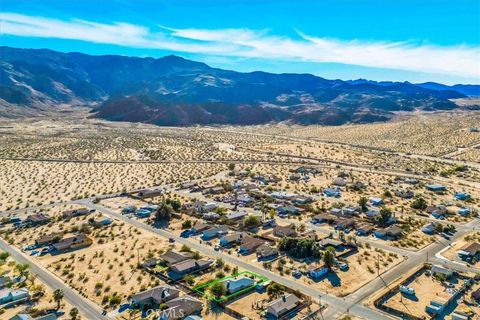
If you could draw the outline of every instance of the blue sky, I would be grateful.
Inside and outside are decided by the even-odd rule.
[[[261,70],[280,73],[285,72],[312,73],[327,78],[388,80],[417,82],[432,81],[447,83],[480,83],[480,0],[425,0],[421,1],[403,0],[360,0],[288,1],[184,0],[128,1],[2,0],[0,19],[1,45],[29,48],[48,48],[61,51],[77,51],[92,54],[115,54],[158,57],[173,54],[205,62],[213,66],[241,71]]]

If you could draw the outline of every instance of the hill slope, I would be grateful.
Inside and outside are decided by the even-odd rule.
[[[109,55],[105,56],[94,56],[78,53],[64,53],[46,50],[20,49],[0,46],[0,101],[3,106],[13,105],[33,109],[44,109],[57,104],[95,105],[95,116],[112,120],[147,122],[162,125],[221,124],[255,124],[282,121],[288,121],[304,124],[340,124],[348,122],[369,122],[389,119],[394,111],[430,110],[451,109],[457,107],[447,99],[466,97],[453,87],[439,88],[416,85],[406,82],[376,82],[364,80],[346,81],[326,79],[308,74],[274,74],[263,72],[243,73],[213,68],[203,63],[188,60],[175,56],[169,56],[157,59]]]

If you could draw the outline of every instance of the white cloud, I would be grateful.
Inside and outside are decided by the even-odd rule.
[[[257,31],[246,29],[222,29],[218,30],[200,29],[179,29],[160,26],[158,31],[153,31],[143,26],[117,22],[109,24],[99,23],[76,19],[68,21],[10,13],[1,13],[0,32],[4,34],[23,36],[71,39],[141,48],[162,49],[180,52],[230,57],[271,59],[291,61],[330,62],[372,67],[404,70],[431,73],[456,75],[466,77],[480,77],[480,48],[462,45],[446,47],[431,45],[422,45],[406,42],[378,42],[355,40],[349,41],[309,36],[299,32],[300,37],[296,39],[271,35],[267,30]]]

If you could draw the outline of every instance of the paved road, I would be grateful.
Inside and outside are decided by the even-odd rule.
[[[24,264],[26,263],[30,265],[31,272],[37,275],[46,285],[54,290],[57,289],[62,289],[64,293],[64,298],[73,306],[77,307],[80,313],[88,319],[109,319],[106,317],[102,316],[102,309],[97,305],[85,298],[65,284],[65,283],[45,268],[13,246],[10,246],[7,242],[0,238],[0,249],[7,252],[18,262]]]
[[[178,243],[187,245],[192,248],[208,256],[220,256],[226,262],[244,269],[263,275],[276,282],[289,287],[299,290],[305,294],[315,299],[322,295],[322,303],[327,303],[329,307],[325,314],[336,313],[346,313],[348,308],[351,313],[356,314],[367,319],[390,319],[382,313],[365,307],[361,305],[346,305],[344,299],[330,295],[308,286],[298,281],[292,280],[255,266],[243,260],[225,253],[215,251],[211,248],[185,238],[177,236],[170,232],[163,229],[157,229],[138,220],[132,219],[125,216],[98,204],[94,204],[87,200],[79,202],[90,208],[95,209],[121,221],[131,224],[140,229],[146,230],[157,234],[165,238],[174,238]]]
[[[386,149],[364,146],[356,144],[337,142],[319,139],[317,138],[297,138],[288,136],[258,133],[252,132],[248,132],[237,130],[220,129],[211,127],[205,127],[204,130],[226,132],[249,135],[276,138],[281,138],[287,140],[299,142],[318,142],[326,144],[341,146],[347,146],[377,152],[389,153],[391,154],[413,159],[420,159],[456,165],[467,165],[475,168],[480,169],[480,163],[474,162],[451,159],[446,159],[440,157],[406,153],[394,151]]]

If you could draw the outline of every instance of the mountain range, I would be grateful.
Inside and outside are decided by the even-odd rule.
[[[359,123],[388,120],[396,111],[433,110],[449,110],[458,107],[450,99],[480,96],[480,85],[459,85],[451,86],[430,82],[419,84],[404,82],[378,82],[361,79],[348,81],[338,80],[329,80],[309,74],[275,74],[257,71],[246,73],[213,68],[206,64],[171,55],[159,59],[120,56],[116,55],[94,56],[75,52],[65,53],[44,49],[23,49],[0,46],[0,105],[6,110],[12,108],[28,110],[29,114],[63,104],[92,107],[92,116],[110,120],[154,123],[158,125],[230,124],[260,124],[280,121],[303,124],[330,124]]]

